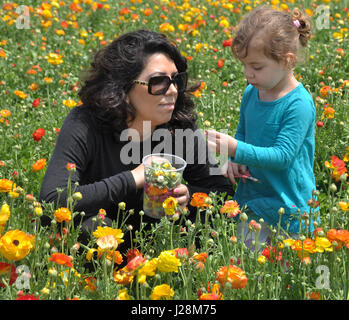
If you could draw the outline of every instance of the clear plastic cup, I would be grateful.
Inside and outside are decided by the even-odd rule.
[[[171,196],[174,196],[173,190],[182,182],[182,178],[183,172],[187,164],[185,160],[175,155],[163,153],[156,154],[151,154],[144,157],[142,161],[144,165],[145,175],[144,195],[143,210],[145,214],[153,218],[157,218],[159,219],[165,215],[165,212],[162,204],[164,200]]]

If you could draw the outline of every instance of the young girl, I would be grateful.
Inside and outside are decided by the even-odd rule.
[[[313,171],[314,149],[315,108],[312,98],[302,84],[297,81],[293,73],[300,46],[305,47],[310,36],[310,23],[300,10],[296,9],[291,14],[263,7],[254,10],[243,19],[239,26],[233,44],[233,53],[243,64],[245,77],[249,84],[244,92],[241,104],[240,118],[235,138],[212,130],[206,132],[209,144],[218,152],[226,145],[230,158],[227,174],[234,184],[235,178],[250,175],[259,180],[258,182],[243,178],[243,183],[239,183],[235,197],[240,206],[246,205],[249,219],[259,221],[261,217],[266,224],[277,229],[281,212],[282,216],[281,227],[291,233],[298,233],[300,228],[298,216],[309,211],[308,202],[312,197],[312,192],[316,189]],[[265,228],[261,241],[266,240],[269,228]]]

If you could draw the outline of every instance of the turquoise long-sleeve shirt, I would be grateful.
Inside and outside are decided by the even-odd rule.
[[[315,107],[311,96],[300,82],[296,88],[281,98],[271,102],[260,101],[258,95],[258,89],[249,84],[245,90],[241,104],[240,118],[235,137],[238,141],[235,157],[231,161],[248,166],[252,176],[258,178],[262,183],[258,183],[248,180],[244,183],[240,181],[234,198],[241,206],[246,205],[258,216],[264,219],[267,223],[276,227],[279,221],[278,211],[281,207],[285,209],[285,213],[282,217],[282,228],[292,233],[299,233],[299,221],[297,213],[309,212],[308,200],[312,199],[312,192],[316,189],[313,168],[315,145],[314,133],[315,129]]]

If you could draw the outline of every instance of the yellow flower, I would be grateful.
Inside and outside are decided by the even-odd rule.
[[[66,208],[63,207],[58,209],[54,212],[54,216],[56,220],[56,221],[60,223],[64,221],[68,222],[71,221],[72,217],[70,210]]]
[[[77,104],[74,100],[70,99],[69,99],[67,100],[66,100],[63,102],[64,106],[71,108],[75,107]]]
[[[154,300],[159,300],[163,299],[170,300],[173,295],[174,295],[174,291],[170,286],[166,284],[155,286],[151,294],[151,299]]]
[[[1,206],[0,213],[0,225],[4,225],[9,220],[10,216],[10,208],[8,204],[6,203],[5,203]]]
[[[257,260],[259,264],[261,264],[262,265],[266,263],[267,259],[264,255],[260,255]]]
[[[90,248],[92,249],[89,249],[86,255],[86,259],[89,261],[91,261],[94,253],[97,252],[98,252],[98,250],[94,248]]]
[[[11,111],[6,109],[4,109],[0,111],[0,116],[4,117],[2,118],[7,118],[7,117],[11,116]]]
[[[34,247],[35,245],[35,236],[29,235],[22,231],[15,229],[17,230],[11,230],[5,233],[0,239],[0,252],[7,260],[17,261],[25,258]]]
[[[166,23],[161,24],[159,27],[160,31],[163,32],[173,32],[175,30],[174,26],[173,26],[170,24],[166,22]]]
[[[100,238],[105,236],[108,235],[113,235],[119,244],[123,243],[124,241],[122,238],[124,235],[121,229],[114,229],[110,227],[104,227],[98,226],[96,230],[96,231],[93,232],[93,236],[96,238]]]
[[[158,262],[158,258],[153,258],[152,260],[146,261],[146,263],[140,268],[138,272],[139,280],[138,282],[140,283],[144,283],[146,279],[146,276],[154,276],[156,271]]]
[[[340,201],[339,203],[338,201],[338,204],[341,210],[344,211],[348,211],[349,209],[349,203],[344,201]]]
[[[24,92],[19,90],[15,90],[14,93],[15,95],[22,99],[24,99],[29,95],[25,93]]]
[[[158,262],[157,267],[160,272],[178,272],[178,267],[182,265],[181,264],[180,260],[175,256],[175,252],[173,250],[169,250],[161,252],[158,258]]]
[[[130,298],[126,288],[119,290],[117,300],[130,300]]]
[[[48,63],[49,63],[53,65],[58,65],[62,63],[63,63],[62,55],[59,55],[55,53],[49,53],[47,59]]]
[[[175,198],[171,197],[170,197],[163,201],[162,205],[164,209],[166,215],[170,215],[171,216],[175,214],[177,208],[178,202]]]
[[[332,244],[329,239],[328,239],[325,237],[316,237],[315,241],[316,251],[321,253],[325,251],[332,252],[333,250]]]

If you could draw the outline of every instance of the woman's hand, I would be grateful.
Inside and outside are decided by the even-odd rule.
[[[145,165],[141,164],[134,169],[131,172],[134,178],[136,184],[136,188],[139,189],[144,188],[144,183],[145,179],[144,174],[144,166]]]
[[[234,138],[228,135],[218,132],[214,130],[206,130],[205,133],[207,140],[208,146],[211,151],[216,152],[222,154],[226,154],[233,157],[235,156],[237,145],[237,140]]]
[[[182,207],[182,208],[186,207],[189,201],[190,197],[188,189],[186,185],[182,184],[179,184],[174,190],[174,198],[178,201],[178,205]]]

